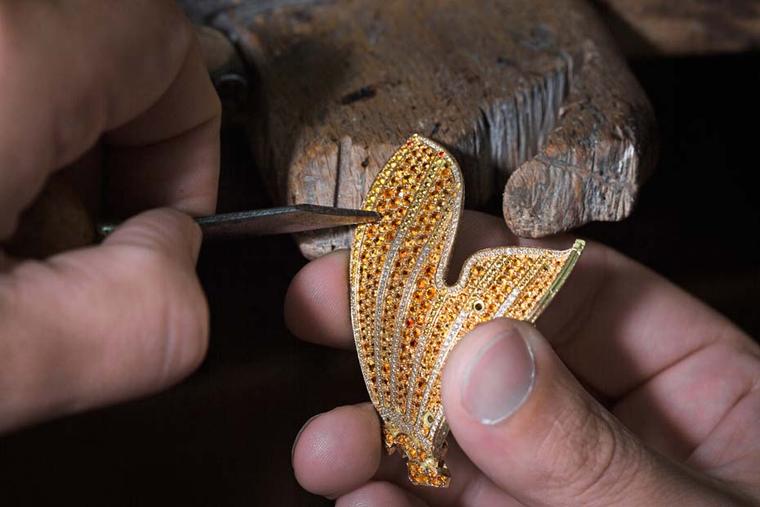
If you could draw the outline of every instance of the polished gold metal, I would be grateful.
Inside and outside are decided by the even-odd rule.
[[[416,134],[396,152],[377,176],[366,198],[363,210],[379,212],[383,216],[379,222],[357,226],[350,259],[351,315],[358,357],[371,400],[382,418],[384,442],[389,453],[398,447],[406,457],[409,477],[414,484],[441,487],[449,485],[449,475],[444,461],[448,429],[441,402],[440,375],[448,353],[462,336],[479,324],[497,317],[505,317],[534,322],[567,278],[585,245],[580,239],[566,251],[511,247],[483,250],[468,259],[456,284],[450,287],[445,282],[449,259],[463,205],[463,186],[461,172],[456,162],[444,148]]]

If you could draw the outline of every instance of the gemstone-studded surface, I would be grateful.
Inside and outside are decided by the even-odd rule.
[[[416,134],[395,153],[378,175],[365,200],[364,209],[380,212],[382,219],[378,222],[357,227],[351,252],[350,273],[352,322],[359,361],[370,396],[383,421],[383,436],[388,452],[400,447],[406,457],[410,481],[416,484],[443,487],[449,484],[449,475],[443,460],[448,427],[444,418],[440,394],[440,375],[448,353],[460,338],[478,324],[500,316],[533,322],[559,289],[574,265],[585,243],[577,240],[570,250],[561,251],[527,248],[500,248],[478,252],[467,261],[456,285],[448,287],[445,282],[449,255],[462,209],[463,189],[461,173],[455,161],[442,147]]]

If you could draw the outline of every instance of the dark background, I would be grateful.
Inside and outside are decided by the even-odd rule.
[[[290,464],[291,443],[302,423],[312,415],[339,404],[363,401],[366,397],[354,353],[324,350],[298,342],[283,326],[282,303],[289,280],[304,263],[292,241],[284,236],[204,245],[199,269],[213,313],[209,357],[198,372],[177,387],[154,397],[55,421],[0,438],[0,501],[5,505],[322,505],[326,502],[304,493],[294,481]],[[645,187],[634,215],[622,223],[592,224],[579,234],[608,243],[660,272],[729,316],[753,336],[760,336],[760,282],[758,170],[757,154],[760,143],[756,122],[760,120],[760,54],[632,61],[631,65],[654,104],[660,127],[661,153],[658,170]],[[223,179],[221,189],[221,211],[268,206],[253,166],[245,133],[235,127],[224,130]]]

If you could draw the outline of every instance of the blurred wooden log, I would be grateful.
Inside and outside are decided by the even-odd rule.
[[[747,51],[760,49],[760,2],[752,0],[713,1],[695,0],[597,0],[600,10],[623,51],[630,56],[689,55]]]
[[[506,183],[503,206],[506,223],[519,235],[535,237],[573,228],[592,220],[620,220],[630,213],[640,185],[653,166],[653,114],[646,99],[592,9],[582,1],[480,0],[470,2],[422,0],[413,2],[399,0],[295,1],[283,0],[234,4],[224,11],[225,24],[234,28],[238,43],[259,73],[262,109],[252,115],[252,142],[272,193],[280,203],[302,202],[358,208],[375,174],[394,150],[410,134],[416,131],[448,146],[459,160],[465,175],[468,206],[481,207],[500,198]],[[349,245],[349,230],[309,233],[298,237],[302,251],[309,259]]]

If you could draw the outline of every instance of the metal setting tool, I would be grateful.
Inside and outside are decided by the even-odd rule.
[[[270,235],[300,232],[375,222],[381,218],[377,212],[304,204],[290,206],[244,211],[206,216],[195,219],[202,229],[204,239],[213,239],[237,237]],[[104,223],[97,227],[98,234],[102,237],[109,235],[120,223]]]

